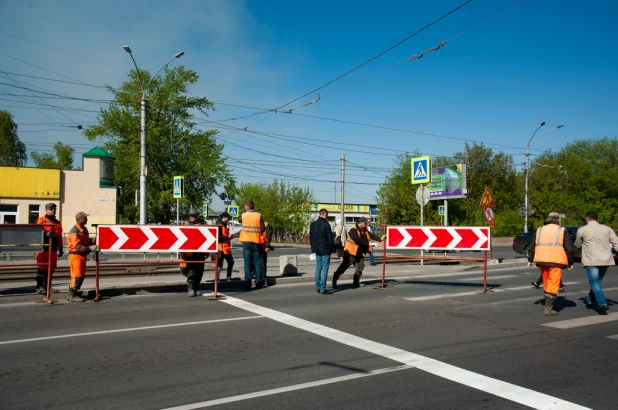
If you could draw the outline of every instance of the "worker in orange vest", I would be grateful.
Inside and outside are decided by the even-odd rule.
[[[227,263],[227,270],[226,281],[232,281],[232,271],[234,264],[234,259],[232,254],[231,239],[235,237],[235,235],[231,235],[228,225],[230,217],[229,212],[223,212],[216,223],[219,227],[218,240],[219,243],[218,248],[218,277],[221,281],[221,277],[220,275],[222,270],[224,259]]]
[[[56,217],[57,205],[54,203],[49,203],[45,205],[45,215],[40,217],[36,220],[36,224],[44,225],[43,231],[44,233],[44,244],[43,251],[36,254],[37,266],[36,285],[37,287],[36,292],[40,294],[45,294],[47,287],[48,265],[51,265],[51,274],[52,276],[57,266],[57,259],[64,254],[63,248],[62,227],[61,223]],[[50,292],[55,293],[59,291],[56,289],[52,288],[50,283]],[[51,238],[51,250],[48,244]]]
[[[205,261],[209,254],[198,252],[180,252],[180,263],[179,265],[181,273],[186,277],[186,282],[188,286],[188,293],[189,297],[193,297],[202,295],[199,289],[204,272],[205,266]],[[206,224],[205,220],[200,217],[200,211],[193,209],[189,211],[189,220],[185,222],[185,225],[204,225]]]
[[[361,286],[360,281],[364,267],[364,254],[372,252],[372,248],[370,244],[370,240],[374,240],[380,242],[385,238],[385,235],[380,237],[367,230],[368,220],[366,217],[360,217],[355,225],[348,233],[344,249],[343,261],[334,273],[332,281],[332,288],[337,289],[337,282],[339,278],[351,265],[355,265],[355,271],[353,279],[353,288],[357,288]]]
[[[260,288],[264,286],[262,275],[261,263],[260,259],[263,252],[263,246],[264,240],[262,234],[266,229],[262,215],[254,210],[254,202],[250,200],[245,203],[245,211],[239,219],[242,225],[239,239],[243,247],[243,254],[245,278],[246,281],[251,281],[251,265],[255,270],[255,282],[256,288]]]
[[[528,259],[530,269],[533,269],[535,264],[540,268],[543,280],[543,287],[545,295],[545,309],[544,313],[547,317],[559,314],[553,307],[558,294],[562,277],[563,268],[572,268],[573,260],[574,245],[565,227],[559,226],[559,213],[553,212],[548,215],[548,223],[542,227],[538,228],[532,238]]]
[[[261,244],[262,250],[260,258],[260,264],[263,278],[268,277],[267,272],[267,266],[268,254],[275,249],[271,244],[273,232],[272,228],[266,220],[264,224],[266,229],[261,235]],[[255,274],[255,270],[253,266],[251,266],[251,273],[252,279]]]
[[[69,255],[68,257],[71,279],[67,300],[71,302],[82,302],[85,300],[78,296],[78,292],[82,285],[85,278],[86,270],[87,255],[93,250],[90,246],[92,244],[89,237],[89,233],[85,225],[88,221],[89,214],[80,211],[76,215],[76,225],[71,228],[67,238]]]

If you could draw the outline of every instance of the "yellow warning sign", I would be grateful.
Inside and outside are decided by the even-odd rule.
[[[489,187],[486,187],[486,189],[483,195],[482,199],[480,203],[481,206],[490,207],[494,207],[495,205],[494,198],[491,192]]]

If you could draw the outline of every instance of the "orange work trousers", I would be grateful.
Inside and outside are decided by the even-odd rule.
[[[44,252],[38,252],[36,255],[37,266],[39,270],[48,271],[48,266],[50,253],[46,251]],[[57,251],[51,251],[51,269],[52,273],[57,267],[57,262],[58,256]]]
[[[562,273],[563,269],[559,267],[540,265],[540,268],[543,280],[543,286],[544,292],[549,294],[556,295],[558,294],[561,281],[562,277]]]
[[[85,277],[86,271],[86,267],[87,257],[85,256],[73,254],[69,254],[68,258],[70,270],[71,279],[70,286],[71,288],[75,288],[76,282],[76,278],[81,278]],[[80,283],[84,280],[80,280]]]

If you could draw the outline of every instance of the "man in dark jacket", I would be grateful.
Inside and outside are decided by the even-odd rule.
[[[351,265],[355,265],[355,272],[353,280],[353,288],[360,288],[360,278],[364,269],[364,254],[371,252],[370,239],[381,242],[386,236],[379,237],[373,233],[367,231],[368,218],[360,217],[356,224],[348,233],[346,242],[344,248],[344,254],[343,261],[333,275],[332,284],[332,288],[337,288],[337,280],[347,269]]]
[[[326,289],[328,270],[330,263],[330,257],[335,251],[334,240],[330,223],[327,222],[328,211],[324,208],[319,211],[319,218],[310,225],[310,240],[311,250],[316,256],[316,268],[315,272],[316,292],[326,296],[332,293]]]

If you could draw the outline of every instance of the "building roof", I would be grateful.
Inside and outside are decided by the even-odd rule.
[[[95,146],[94,148],[83,154],[83,157],[105,157],[115,159],[115,156],[106,151],[102,148],[98,146]]]

